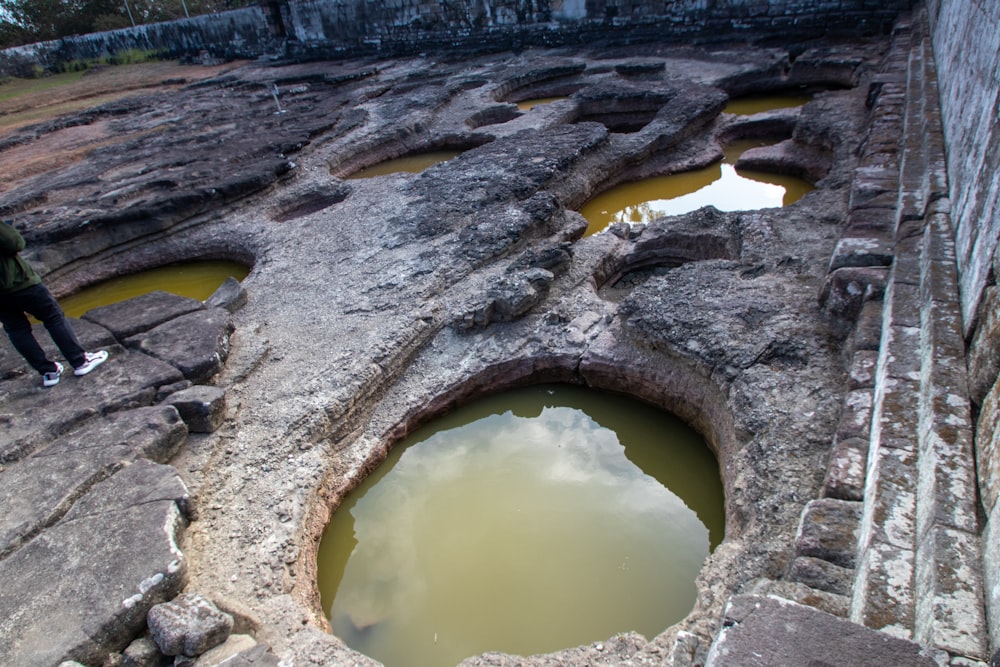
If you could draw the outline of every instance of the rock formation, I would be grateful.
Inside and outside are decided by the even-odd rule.
[[[884,310],[903,299],[902,278],[887,267],[895,258],[919,259],[884,223],[880,202],[899,199],[900,186],[864,160],[891,159],[903,128],[889,125],[904,43],[874,40],[800,44],[794,56],[780,48],[648,46],[539,50],[455,59],[446,56],[335,62],[250,64],[175,91],[128,98],[6,134],[2,149],[44,141],[81,124],[101,129],[87,156],[23,179],[0,194],[0,210],[25,233],[33,260],[54,290],[64,294],[104,278],[174,261],[224,257],[252,264],[243,295],[220,296],[206,305],[157,294],[93,311],[77,324],[87,346],[110,345],[112,358],[99,372],[44,391],[8,346],[0,347],[3,519],[0,555],[1,663],[100,663],[110,652],[144,652],[144,612],[183,591],[203,595],[235,620],[227,652],[317,664],[373,664],[329,633],[315,584],[315,546],[331,512],[403,434],[465,400],[519,384],[557,381],[623,392],[675,412],[699,430],[717,455],[726,492],[727,533],[701,571],[697,603],[688,618],[653,638],[627,634],[593,645],[528,659],[487,653],[465,664],[734,664],[747,641],[790,615],[822,634],[858,627],[854,647],[873,646],[889,631],[899,664],[928,664],[911,639],[937,653],[985,659],[985,644],[962,635],[982,631],[982,604],[965,619],[943,619],[912,603],[889,622],[870,582],[880,575],[878,547],[898,538],[917,554],[913,525],[879,542],[870,496],[864,477],[872,415],[886,414],[875,388]],[[745,137],[770,139],[778,146],[746,157],[753,164],[816,179],[816,189],[787,208],[722,213],[712,208],[589,236],[576,209],[594,194],[619,182],[711,164],[726,142]],[[814,95],[802,109],[746,118],[722,112],[731,96],[791,90]],[[417,173],[347,180],[358,169],[392,158],[442,148],[464,149],[460,156]],[[522,113],[512,103],[548,93],[569,97]],[[836,662],[838,647],[816,641],[810,659]],[[926,633],[928,614],[938,622],[938,635]]]

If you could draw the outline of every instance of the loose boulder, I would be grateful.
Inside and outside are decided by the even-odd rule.
[[[234,622],[233,617],[219,610],[211,601],[196,593],[186,593],[169,602],[160,604],[150,609],[147,620],[151,634],[163,654],[168,655],[198,656],[212,648],[221,644],[230,636]]]
[[[226,398],[224,390],[216,386],[204,385],[195,385],[166,397],[165,403],[176,408],[182,419],[187,425],[189,430],[196,433],[211,433],[218,429],[224,421],[226,414]]]

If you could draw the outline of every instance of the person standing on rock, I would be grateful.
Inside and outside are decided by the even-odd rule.
[[[64,367],[58,362],[49,359],[33,335],[31,325],[25,313],[32,315],[43,323],[52,339],[64,356],[74,368],[74,374],[78,376],[86,375],[108,359],[108,352],[104,350],[91,353],[84,350],[59,305],[32,267],[19,254],[26,242],[10,220],[0,226],[0,322],[14,347],[42,377],[44,387],[57,385]]]

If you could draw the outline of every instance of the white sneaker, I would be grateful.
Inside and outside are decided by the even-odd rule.
[[[74,370],[74,375],[78,376],[82,376],[87,374],[103,363],[108,359],[108,352],[104,350],[102,350],[92,353],[89,352],[85,353],[85,362]]]
[[[54,362],[56,367],[56,371],[43,374],[43,387],[50,387],[59,383],[61,374],[64,369],[63,365],[58,362]]]

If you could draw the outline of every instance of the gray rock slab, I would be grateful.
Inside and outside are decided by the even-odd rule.
[[[142,456],[163,463],[176,452],[186,437],[187,431],[176,410],[169,406],[159,406],[124,411],[91,421],[82,428],[60,438],[48,447],[25,460],[6,467],[0,474],[0,554],[6,554],[46,526],[52,524],[70,508],[74,502],[96,484],[112,475],[124,465]]]
[[[183,315],[164,323],[149,331],[124,340],[126,345],[167,363],[180,370],[184,377],[194,382],[204,382],[221,369],[229,355],[229,338],[234,329],[230,313],[222,308],[211,308]]]
[[[4,428],[4,437],[0,444],[0,462],[22,459],[36,449],[102,414],[151,404],[157,387],[183,380],[183,376],[176,368],[147,355],[135,353],[117,346],[111,349],[108,361],[88,375],[81,377],[65,372],[60,383],[52,388],[43,388],[36,375],[16,377],[0,382],[0,423]]]
[[[878,632],[811,608],[774,597],[754,596],[735,596],[728,601],[722,629],[713,643],[705,667],[802,667],[806,665],[850,665],[854,667],[935,667],[939,665],[931,651],[917,644]]]
[[[227,406],[225,391],[219,387],[207,385],[196,385],[170,395],[163,401],[168,405],[173,406],[178,412],[190,431],[197,433],[211,433],[218,429],[225,419]]]
[[[149,330],[167,321],[197,310],[203,309],[204,305],[198,300],[162,291],[154,291],[149,293],[109,305],[92,309],[83,315],[83,319],[99,324],[113,333],[118,340],[123,340],[138,333]]]
[[[58,524],[49,528],[0,563],[0,647],[0,664],[11,667],[34,667],[74,659],[86,664],[102,664],[108,652],[122,650],[144,627],[146,614],[153,605],[175,596],[185,582],[186,562],[175,541],[185,521],[177,502],[188,494],[173,468],[141,459],[119,471],[84,495]]]
[[[209,308],[223,308],[229,312],[234,313],[245,305],[248,297],[247,292],[241,282],[230,276],[220,286],[209,298],[205,300],[204,305]]]

